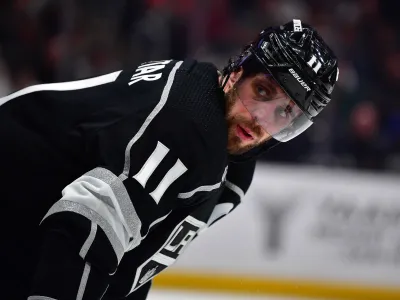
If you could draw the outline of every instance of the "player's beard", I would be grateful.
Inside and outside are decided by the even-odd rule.
[[[237,125],[243,126],[251,130],[255,134],[255,138],[262,136],[262,128],[253,120],[249,120],[239,115],[232,114],[232,110],[234,105],[236,102],[241,100],[237,98],[237,94],[231,90],[225,94],[226,100],[226,118],[228,129],[228,142],[227,149],[229,154],[235,155],[239,155],[244,153],[259,145],[259,143],[257,143],[246,145],[242,145],[242,141],[237,135],[236,131]]]

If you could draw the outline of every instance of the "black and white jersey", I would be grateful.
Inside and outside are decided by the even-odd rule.
[[[160,226],[146,237],[139,246],[125,255],[115,275],[111,277],[112,283],[104,300],[119,299],[116,295],[122,294],[127,295],[127,300],[146,299],[142,294],[147,288],[144,284],[157,274],[175,262],[178,257],[192,241],[196,237],[235,209],[240,203],[252,180],[255,165],[254,161],[241,164],[229,164],[227,175],[221,187],[217,188],[218,194],[214,197],[210,197],[207,201],[203,202],[195,207],[188,207],[182,210],[172,212],[169,218],[166,218]],[[126,293],[128,287],[130,294]]]
[[[1,257],[4,274],[9,274],[1,282],[3,294],[9,299],[41,300],[46,299],[146,299],[138,293],[151,279],[173,263],[196,235],[236,207],[251,181],[254,165],[242,170],[231,171],[226,151],[227,137],[223,91],[219,88],[217,69],[212,65],[191,60],[183,61],[168,60],[145,63],[132,70],[126,70],[80,81],[32,86],[0,99],[0,149],[2,202],[6,209],[1,222],[4,233]],[[228,179],[237,177],[240,184]]]

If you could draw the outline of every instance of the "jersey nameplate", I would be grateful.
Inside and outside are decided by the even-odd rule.
[[[142,65],[137,68],[129,83],[129,87],[130,86],[138,82],[143,80],[146,81],[155,81],[161,78],[162,77],[162,73],[153,73],[165,68],[166,65],[172,61],[173,60],[166,60],[164,61],[153,61]]]

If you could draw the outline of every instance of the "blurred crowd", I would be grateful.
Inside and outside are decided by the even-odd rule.
[[[340,78],[331,103],[321,116],[321,120],[306,133],[292,141],[271,149],[262,159],[278,162],[313,164],[317,165],[400,172],[400,103],[396,102],[400,94],[400,20],[397,16],[400,6],[400,1],[382,0],[336,0],[330,1],[308,0],[86,0],[2,0],[0,4],[0,96],[36,83],[63,81],[97,75],[123,68],[128,68],[141,61],[160,59],[194,57],[203,61],[210,61],[222,68],[229,57],[239,52],[242,45],[252,40],[262,28],[286,22],[297,17],[315,26],[340,59]]]

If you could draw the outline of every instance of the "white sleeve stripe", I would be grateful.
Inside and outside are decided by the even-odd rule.
[[[178,198],[182,199],[186,199],[191,197],[198,192],[209,192],[218,188],[221,186],[221,182],[218,183],[213,185],[201,186],[197,188],[190,192],[182,193],[178,194]]]
[[[135,247],[139,244],[141,240],[140,235],[140,231],[142,224],[138,215],[133,205],[129,195],[123,183],[120,178],[119,178],[109,170],[102,168],[97,168],[85,174],[84,176],[88,176],[96,178],[102,181],[108,185],[112,189],[113,195],[109,195],[113,207],[117,212],[120,216],[122,222],[126,228],[132,238],[131,242]]]
[[[132,147],[136,142],[143,134],[151,122],[161,110],[164,106],[168,98],[172,85],[174,81],[177,69],[182,65],[183,61],[178,61],[175,65],[171,71],[167,80],[167,82],[162,93],[161,98],[159,102],[154,109],[149,115],[139,130],[136,134],[130,141],[127,146],[125,153],[125,162],[123,172],[119,176],[120,180],[125,180],[129,176],[130,166],[130,152]]]
[[[56,300],[56,299],[44,296],[29,296],[27,300]]]
[[[76,300],[82,300],[83,298],[86,287],[88,281],[91,268],[90,264],[86,262],[85,266],[81,280],[79,288],[77,295]]]
[[[172,211],[172,209],[169,213],[153,221],[149,226],[149,228],[146,234],[141,238],[142,240],[146,238],[149,233],[151,228],[157,224],[161,222],[167,218],[170,214]]]
[[[116,233],[110,224],[101,216],[96,212],[86,206],[82,204],[71,201],[65,200],[60,200],[53,205],[45,216],[42,221],[51,215],[61,212],[73,212],[83,216],[99,225],[106,235],[110,242],[113,248],[119,263],[122,258],[124,253],[124,248]]]
[[[169,213],[153,221],[149,226],[149,230],[154,226],[159,223],[163,221],[165,219],[171,214],[172,210]],[[143,237],[141,238],[144,239],[147,234]]]
[[[11,100],[24,95],[40,91],[67,91],[84,89],[93,87],[113,82],[116,80],[122,71],[118,71],[112,73],[92,78],[82,80],[67,82],[59,83],[43,84],[31,86],[25,88],[7,96],[0,98],[0,106]]]
[[[166,255],[165,255],[161,253],[156,253],[152,258],[152,260],[158,263],[168,267],[168,266],[172,265],[175,261],[175,259]]]
[[[201,228],[199,229],[206,227],[206,223],[195,218],[191,216],[187,216],[189,217],[186,217],[185,221],[195,226],[196,227]]]
[[[243,190],[238,186],[229,181],[226,181],[226,187],[233,191],[234,192],[239,196],[240,200],[242,200],[245,194]]]
[[[81,259],[85,259],[86,255],[90,248],[95,238],[97,230],[97,224],[93,222],[92,222],[91,226],[91,230],[89,234],[87,239],[82,247],[80,253],[79,251],[79,255],[83,258]]]

